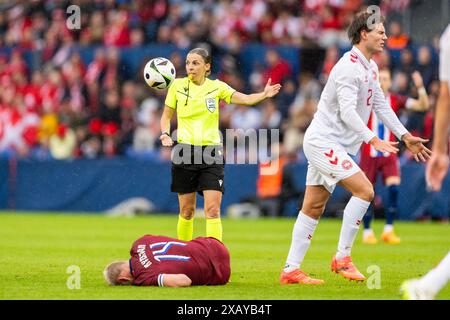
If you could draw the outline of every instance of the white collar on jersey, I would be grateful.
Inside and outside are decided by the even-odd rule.
[[[365,69],[369,69],[371,64],[370,63],[366,58],[362,52],[355,46],[353,46],[351,50],[351,54],[353,54],[357,56],[358,57],[357,61],[358,59],[362,65],[363,65]]]

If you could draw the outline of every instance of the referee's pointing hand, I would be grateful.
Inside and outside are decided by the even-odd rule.
[[[270,98],[278,94],[279,90],[281,89],[281,85],[279,84],[271,85],[271,78],[269,78],[267,83],[264,89],[264,93],[266,98]]]

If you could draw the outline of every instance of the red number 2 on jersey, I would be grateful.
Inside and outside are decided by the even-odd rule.
[[[372,89],[368,89],[369,98],[368,96],[367,101],[367,106],[371,106],[371,101],[370,101],[372,97],[372,91],[373,93]]]

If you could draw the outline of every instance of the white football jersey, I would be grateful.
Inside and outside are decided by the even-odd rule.
[[[440,81],[441,80],[449,81],[448,82],[450,88],[450,24],[449,24],[444,32],[441,37],[440,41],[439,74]]]
[[[306,132],[305,138],[310,144],[326,140],[341,145],[348,153],[356,155],[362,143],[370,141],[375,135],[367,126],[372,107],[380,120],[400,139],[402,135],[408,132],[399,120],[394,112],[388,104],[379,83],[378,67],[373,60],[369,62],[358,48],[354,46],[350,51],[345,53],[333,68],[320,98],[317,110],[311,123]]]

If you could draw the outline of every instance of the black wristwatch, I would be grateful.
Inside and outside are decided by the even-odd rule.
[[[167,132],[162,132],[161,135],[166,135],[170,137],[170,134]]]

